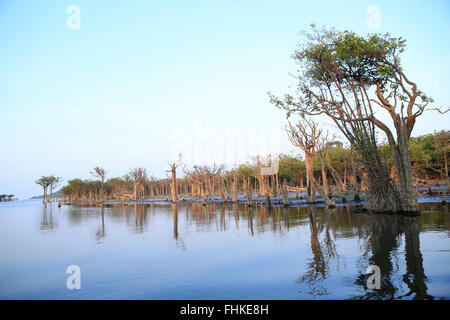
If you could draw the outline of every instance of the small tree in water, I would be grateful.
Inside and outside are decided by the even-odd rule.
[[[311,120],[305,119],[298,122],[295,128],[289,121],[286,131],[292,144],[300,148],[305,154],[305,162],[307,181],[307,203],[313,203],[315,199],[315,192],[317,188],[321,194],[323,199],[329,207],[334,207],[335,203],[329,197],[328,183],[326,176],[326,170],[324,164],[324,159],[328,142],[327,136],[324,135],[317,123]],[[318,188],[314,175],[314,170],[313,159],[318,150],[321,164],[321,168],[323,183],[323,189]]]
[[[172,202],[177,202],[178,200],[178,190],[176,174],[176,169],[178,168],[182,161],[182,155],[180,152],[178,160],[171,163],[169,163],[170,169],[169,171],[166,171],[171,173],[171,194]]]
[[[408,145],[410,136],[417,118],[426,110],[427,105],[433,101],[417,88],[416,84],[407,78],[401,66],[399,54],[405,50],[405,40],[401,38],[391,38],[389,34],[381,35],[377,34],[363,37],[349,31],[339,32],[335,30],[319,30],[313,26],[313,32],[307,35],[307,43],[294,53],[294,59],[302,66],[298,79],[298,98],[287,94],[282,100],[271,95],[271,101],[277,106],[286,110],[289,116],[291,112],[312,115],[324,114],[331,118],[340,130],[357,150],[361,152],[362,158],[368,178],[369,198],[367,208],[377,211],[418,211],[417,196],[413,185],[410,155]],[[381,160],[376,145],[375,129],[379,129],[386,134],[395,168],[398,184],[395,186]],[[375,115],[378,110],[385,110],[391,118],[395,129],[395,134]]]
[[[91,173],[92,176],[99,178],[101,181],[101,190],[100,188],[101,198],[103,202],[104,200],[104,192],[105,194],[104,184],[106,175],[106,171],[103,168],[96,166]]]
[[[61,177],[57,177],[53,175],[46,178],[50,179],[49,180],[50,194],[50,202],[54,201],[53,200],[53,192],[56,187],[62,182],[62,178]]]
[[[51,177],[42,176],[42,177],[34,182],[39,185],[43,188],[43,203],[46,203],[47,199],[47,190],[50,185],[51,185],[52,181]]]

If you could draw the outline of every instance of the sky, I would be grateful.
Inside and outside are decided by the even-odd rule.
[[[93,166],[105,167],[108,177],[124,175],[130,168],[145,167],[150,174],[161,179],[167,175],[168,163],[182,153],[185,165],[223,163],[229,168],[236,163],[248,160],[250,155],[276,153],[299,153],[297,149],[290,144],[284,131],[286,115],[269,103],[267,91],[281,96],[296,84],[292,76],[298,68],[290,56],[302,40],[301,32],[312,24],[365,34],[379,32],[407,38],[407,48],[402,58],[406,74],[427,94],[434,98],[435,106],[447,108],[450,104],[449,68],[450,1],[264,1],[182,1],[42,0],[38,1],[0,0],[0,166],[0,193],[14,194],[19,198],[28,198],[43,193],[34,181],[41,176],[53,174],[62,177],[65,182],[74,178],[90,179]],[[450,116],[427,111],[418,121],[413,132],[415,136],[449,128]],[[333,131],[332,126],[324,120],[323,125]]]

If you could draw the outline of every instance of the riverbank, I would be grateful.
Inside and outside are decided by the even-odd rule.
[[[191,197],[183,197],[181,196],[179,201],[175,203],[168,198],[145,199],[133,200],[108,200],[103,202],[89,201],[84,201],[64,202],[63,205],[84,204],[91,204],[95,205],[102,204],[155,204],[162,205],[185,204],[201,204],[208,205],[212,204],[216,205],[247,204],[247,198],[243,195],[239,195],[236,202],[229,201],[225,201],[219,196],[201,198]],[[366,194],[360,194],[360,200],[355,202],[353,193],[348,193],[332,197],[337,207],[346,207],[344,206],[361,207],[364,205],[367,198]],[[289,196],[289,207],[327,207],[327,205],[319,196],[314,203],[308,203],[304,194],[299,194],[291,193]],[[418,203],[442,203],[442,196],[438,195],[418,195]],[[266,197],[259,195],[252,198],[252,205],[259,206],[267,206]],[[282,198],[270,197],[271,206],[276,207],[283,207]],[[447,203],[450,199],[449,194],[447,196]]]

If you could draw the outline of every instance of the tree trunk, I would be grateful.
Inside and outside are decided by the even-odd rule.
[[[172,202],[177,202],[178,200],[178,192],[177,188],[176,173],[176,169],[172,168],[171,173],[172,173],[171,190]]]
[[[238,201],[237,194],[237,181],[236,176],[234,176],[232,186],[232,202],[235,203]]]
[[[400,199],[399,195],[390,178],[387,168],[381,164],[381,160],[378,153],[370,152],[372,153],[364,153],[362,158],[367,176],[368,192],[369,196],[365,206],[367,208],[376,212],[397,212],[401,211]]]
[[[360,185],[358,182],[358,177],[356,164],[353,158],[353,151],[351,147],[350,154],[350,158],[352,170],[352,182],[355,193],[354,197],[354,201],[359,201],[360,199],[359,195],[360,191]]]
[[[287,188],[286,181],[284,181],[282,188],[282,190],[283,206],[287,207],[288,205],[289,207],[289,201]]]
[[[329,194],[329,188],[327,176],[327,172],[325,166],[324,159],[321,157],[320,156],[321,172],[322,176],[323,188],[324,193],[328,196]]]
[[[314,178],[313,173],[314,169],[313,164],[313,157],[311,153],[307,152],[305,152],[305,165],[306,169],[307,185],[307,202],[310,203],[314,203],[315,199],[315,192],[313,184],[313,180]]]
[[[250,177],[248,177],[247,184],[248,184],[247,188],[246,192],[247,190],[247,204],[249,207],[253,205],[252,201],[251,188]]]
[[[394,123],[397,130],[397,143],[395,143],[393,137],[388,135],[388,139],[392,157],[395,167],[397,182],[398,180],[397,186],[401,204],[401,211],[408,212],[418,212],[419,210],[416,191],[413,184],[412,168],[409,147],[409,136],[406,130],[406,128],[399,123],[400,119],[394,121]]]

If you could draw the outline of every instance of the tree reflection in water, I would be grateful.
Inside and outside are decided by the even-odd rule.
[[[419,238],[421,226],[420,223],[420,216],[409,216],[376,214],[371,217],[371,232],[366,244],[367,253],[372,253],[363,255],[370,258],[365,261],[361,261],[360,270],[365,271],[368,265],[376,265],[380,267],[381,275],[381,288],[378,290],[371,290],[366,288],[366,284],[368,276],[364,272],[356,279],[355,284],[363,287],[365,292],[362,296],[355,297],[355,299],[399,299],[405,297],[411,297],[414,299],[433,299],[433,297],[427,294],[426,278],[423,266],[423,260],[420,248],[420,242]],[[400,245],[403,235],[405,242],[405,254],[406,272],[401,279],[407,286],[410,291],[403,295],[399,295],[399,286],[395,285],[393,260]]]
[[[183,240],[180,236],[178,230],[178,207],[176,204],[172,204],[171,206],[171,210],[173,218],[173,237],[175,240],[177,248],[181,248],[182,250],[186,250],[185,244]]]
[[[364,293],[360,296],[354,296],[353,299],[401,299],[407,297],[414,299],[434,299],[427,292],[426,277],[423,265],[423,259],[420,250],[420,216],[410,216],[377,214],[373,215],[350,214],[344,215],[344,211],[348,208],[325,209],[320,222],[315,207],[307,207],[307,211],[310,233],[310,248],[312,256],[306,266],[306,272],[298,279],[299,291],[302,295],[315,296],[322,296],[331,294],[326,281],[336,270],[330,270],[332,266],[338,270],[340,263],[335,241],[339,238],[350,236],[357,237],[363,241],[363,253],[357,264],[359,275],[354,282]],[[368,265],[377,265],[381,272],[381,288],[377,290],[367,289],[367,280],[369,276],[366,272]],[[403,258],[405,263],[405,274],[400,276],[399,271]],[[342,219],[347,215],[350,226]],[[335,232],[338,227],[341,233],[337,238]],[[400,247],[404,238],[404,251]],[[330,216],[334,220],[330,225]]]
[[[298,290],[301,296],[336,296],[337,292],[348,286],[356,291],[346,294],[355,299],[433,299],[428,293],[427,283],[420,246],[420,236],[421,228],[426,232],[440,226],[446,231],[449,227],[447,215],[430,215],[416,216],[355,214],[348,206],[329,209],[311,206],[290,208],[257,206],[250,207],[236,204],[225,206],[193,204],[185,206],[175,205],[166,206],[150,204],[125,204],[101,205],[89,205],[67,208],[69,226],[81,225],[83,219],[90,219],[101,216],[96,235],[97,241],[103,241],[106,235],[105,228],[105,215],[112,224],[121,224],[125,222],[134,233],[145,233],[153,213],[169,214],[170,220],[168,232],[172,233],[177,248],[186,250],[185,242],[181,230],[210,233],[212,238],[215,232],[228,232],[230,236],[247,226],[249,241],[257,241],[266,232],[265,240],[276,234],[282,239],[288,239],[289,233],[300,231],[307,235],[306,246],[301,249],[311,256],[306,262],[306,268],[297,279]],[[369,265],[378,265],[381,272],[381,290],[371,290],[367,288],[368,275],[366,271]],[[43,231],[52,230],[57,226],[50,207],[43,210],[39,228]],[[429,209],[439,212],[449,212],[446,205],[443,209],[431,206]],[[355,248],[355,254],[347,254],[348,246]],[[345,270],[350,262],[354,264],[353,269]],[[295,241],[288,244],[295,246]],[[347,275],[343,280],[342,273]]]
[[[327,278],[329,271],[329,267],[330,259],[338,257],[335,244],[331,235],[328,221],[331,213],[331,209],[325,209],[325,212],[320,223],[317,222],[316,209],[315,207],[307,207],[307,212],[309,221],[310,233],[310,245],[312,254],[312,258],[307,265],[307,270],[298,280],[299,285],[305,284],[309,287],[306,291],[300,290],[301,293],[305,293],[312,296],[319,296],[328,295],[329,293],[326,287],[321,284]],[[323,230],[324,238],[321,245],[320,236]]]
[[[146,218],[146,210],[147,206],[139,204],[141,205],[134,204],[135,227],[136,233],[144,233],[146,230],[147,221]]]
[[[101,206],[101,226],[99,226],[97,231],[96,234],[96,241],[98,242],[102,242],[106,235],[105,228],[105,220],[104,222],[105,210],[103,203]]]
[[[56,221],[53,216],[52,208],[51,204],[47,209],[46,205],[42,210],[42,215],[40,225],[40,230],[48,232],[48,231],[52,231],[56,229],[58,225]]]

